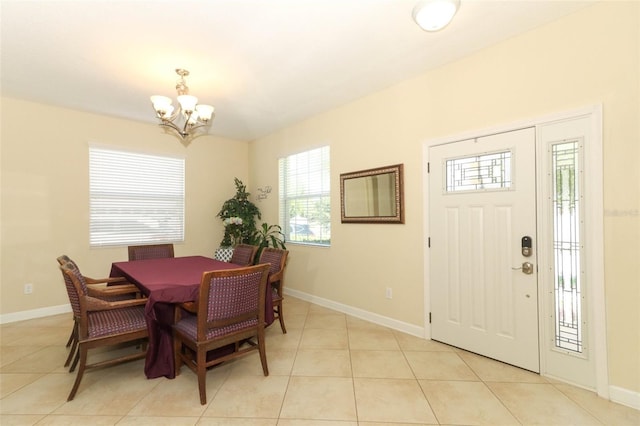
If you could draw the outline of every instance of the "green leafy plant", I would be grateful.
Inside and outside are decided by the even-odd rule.
[[[257,263],[264,248],[270,247],[286,249],[285,242],[285,236],[279,224],[269,225],[266,223],[262,223],[262,225],[254,230],[249,241],[250,244],[258,246],[258,250],[254,259],[254,263]]]
[[[225,247],[232,246],[243,243],[250,243],[252,235],[256,228],[256,217],[261,220],[261,214],[259,208],[247,198],[251,195],[246,191],[246,187],[239,178],[234,178],[234,182],[236,187],[236,193],[234,197],[224,202],[221,209],[217,214],[223,221],[225,227],[225,231],[221,246]]]

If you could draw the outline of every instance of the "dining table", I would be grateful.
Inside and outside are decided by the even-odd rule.
[[[148,299],[145,308],[145,314],[149,338],[144,370],[147,378],[167,377],[171,379],[175,377],[174,354],[172,338],[172,327],[175,316],[175,310],[179,303],[197,301],[203,272],[239,268],[243,266],[203,256],[186,256],[180,257],[151,259],[116,262],[112,263],[110,277],[124,277],[131,283],[137,286]],[[272,293],[266,290],[265,307],[265,325],[270,325],[274,319],[272,304]]]

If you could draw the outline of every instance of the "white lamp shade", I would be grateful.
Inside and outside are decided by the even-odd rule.
[[[173,112],[174,108],[172,105],[172,101],[169,97],[155,95],[150,97],[153,107],[157,114],[161,118],[165,118],[170,116]]]
[[[458,0],[422,0],[414,7],[412,15],[417,24],[423,29],[427,31],[437,31],[448,25],[457,11],[460,1]]]
[[[198,100],[197,97],[189,95],[181,95],[177,97],[179,103],[183,111],[190,111],[188,112],[194,111]]]
[[[166,111],[167,107],[171,106],[172,102],[172,100],[165,96],[154,95],[156,96],[151,96],[150,99],[152,103],[155,110],[159,112],[162,111]]]
[[[201,120],[205,122],[210,121],[214,110],[214,107],[209,105],[198,105],[197,107],[196,105],[196,110]]]

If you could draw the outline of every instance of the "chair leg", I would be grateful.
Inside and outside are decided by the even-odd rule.
[[[64,365],[65,367],[69,366],[70,363],[76,353],[78,344],[77,339],[74,338],[73,343],[72,341],[72,346],[70,350],[67,358]]]
[[[72,331],[66,344],[66,347],[68,347],[74,342],[76,334],[77,334],[77,323],[74,318],[74,325]]]
[[[268,376],[269,374],[266,355],[265,338],[265,334],[264,327],[258,330],[257,339],[258,349],[261,362],[264,376]]]
[[[197,363],[196,367],[197,371],[198,382],[200,398],[201,405],[205,405],[206,403],[206,351],[198,349],[196,357],[197,357]]]
[[[71,349],[67,358],[64,365],[65,367],[69,366],[69,365],[75,354],[77,349],[78,343],[78,323],[74,318],[74,326],[68,342],[67,343],[66,347],[69,347],[71,344]]]
[[[67,401],[73,400],[78,389],[84,373],[86,367],[87,355],[87,349],[80,343],[78,348],[80,363],[79,369],[76,378],[75,382],[71,391],[68,397]],[[76,363],[74,360],[74,368]]]
[[[176,332],[174,331],[173,341],[174,345],[174,373],[176,377],[180,374],[182,364],[182,360],[181,353],[182,347],[181,340],[176,336]]]
[[[80,354],[79,347],[76,351],[74,360],[69,370],[69,372],[74,372],[76,367],[78,364],[80,358]]]
[[[282,302],[280,302],[279,304],[278,302],[277,309],[278,317],[283,334],[285,334],[287,333],[284,321],[282,309]]]

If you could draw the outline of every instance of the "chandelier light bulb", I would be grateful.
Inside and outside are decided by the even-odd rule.
[[[188,114],[188,123],[189,125],[193,125],[197,124],[199,116],[197,112],[198,111],[194,111],[190,114]]]

